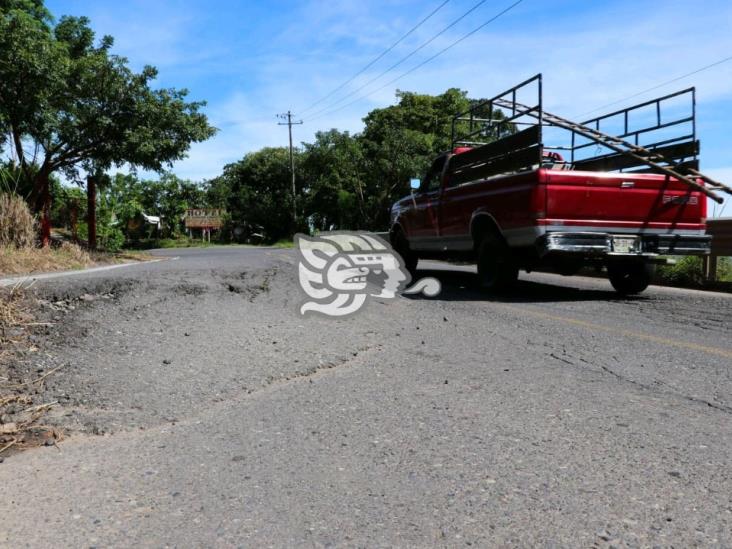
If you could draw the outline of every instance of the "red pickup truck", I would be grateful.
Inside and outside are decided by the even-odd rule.
[[[519,270],[549,270],[569,276],[590,265],[605,267],[613,287],[622,294],[640,293],[651,281],[653,263],[662,255],[709,254],[710,238],[705,232],[707,193],[701,180],[669,176],[668,169],[697,171],[696,155],[699,147],[694,135],[632,150],[630,156],[612,141],[604,141],[599,129],[605,119],[620,114],[626,121],[620,138],[637,131],[636,138],[652,132],[653,126],[668,128],[668,119],[661,119],[661,105],[675,94],[577,125],[541,112],[541,99],[536,108],[507,103],[504,96],[513,97],[511,90],[478,106],[484,118],[477,117],[475,109],[457,116],[453,124],[453,150],[438,157],[422,179],[414,184],[412,194],[396,202],[391,209],[390,241],[412,271],[420,258],[472,260],[477,263],[479,284],[489,290],[503,289],[516,281]],[[542,143],[542,128],[556,121],[572,132],[570,147],[551,147],[572,155],[568,160]],[[627,127],[628,111],[650,106],[659,111],[658,121],[634,131]],[[489,135],[492,123],[510,129],[509,134],[487,143],[472,143],[470,137]],[[513,124],[528,116],[537,121],[519,132]],[[660,173],[649,173],[648,162],[658,168],[661,158],[668,162]],[[598,128],[597,140],[586,140],[588,128]],[[509,113],[505,116],[494,117],[496,104]],[[467,137],[454,139],[461,127],[469,130]],[[639,159],[638,150],[654,152]],[[593,157],[579,154],[592,147]],[[598,156],[598,148],[611,147]]]

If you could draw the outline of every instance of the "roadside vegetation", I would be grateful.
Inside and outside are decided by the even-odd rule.
[[[702,288],[711,285],[705,279],[705,276],[702,257],[693,256],[678,257],[676,264],[662,266],[657,269],[656,278],[656,282],[664,285],[694,288]],[[726,257],[722,257],[718,259],[717,273],[717,286],[732,288],[732,258]],[[711,287],[716,285],[712,282]]]
[[[334,129],[317,133],[313,142],[301,144],[295,152],[296,191],[293,197],[287,148],[268,147],[245,154],[240,160],[223,167],[221,174],[207,181],[186,181],[165,170],[185,156],[191,144],[211,137],[216,132],[202,112],[204,101],[188,101],[186,90],[154,89],[157,69],[147,66],[138,72],[131,69],[128,60],[115,54],[113,36],[96,37],[86,16],[65,16],[54,19],[42,0],[9,0],[0,4],[0,171],[5,182],[2,190],[24,196],[37,219],[40,244],[50,244],[51,228],[68,230],[74,240],[110,251],[127,247],[140,248],[143,242],[177,240],[188,246],[183,218],[187,208],[220,208],[226,211],[224,227],[213,236],[217,241],[271,245],[300,231],[343,229],[386,229],[389,205],[409,191],[408,180],[423,173],[435,155],[448,148],[452,113],[466,110],[474,101],[457,88],[435,96],[399,91],[396,105],[371,111],[364,119],[364,130],[356,135]],[[158,179],[142,179],[133,174],[108,175],[123,165],[160,173]]]
[[[96,230],[99,247],[112,252],[122,248],[178,247],[202,245],[200,238],[187,235],[184,220],[188,208],[219,208],[226,211],[223,229],[212,236],[217,243],[242,243],[272,245],[282,240],[291,241],[294,233],[342,229],[386,230],[390,203],[409,192],[408,181],[424,172],[435,155],[450,146],[447,140],[452,111],[468,108],[472,101],[464,91],[452,89],[436,96],[399,92],[399,104],[369,112],[363,132],[354,135],[334,129],[318,133],[314,142],[304,143],[295,153],[298,219],[294,220],[288,152],[286,148],[266,148],[247,154],[240,160],[224,167],[222,174],[210,180],[190,182],[165,171],[158,179],[145,179],[132,174],[96,175]],[[82,242],[88,235],[88,199],[85,184],[63,184],[52,176],[49,186],[52,199],[49,218],[54,229],[62,229]],[[6,163],[1,169],[8,179],[21,180],[14,187],[20,190],[28,187],[16,165]],[[146,216],[160,217],[159,225],[146,221]]]
[[[74,243],[63,242],[59,246],[14,248],[10,247],[0,248],[0,275],[4,276],[80,269],[91,266],[95,263],[89,253]]]
[[[92,261],[88,253],[75,244],[64,242],[60,246],[39,248],[35,245],[36,239],[36,222],[26,202],[20,196],[9,193],[0,193],[0,275],[50,271],[54,270],[82,268],[89,265]]]
[[[43,247],[37,245],[37,223],[26,202],[22,197],[9,193],[0,193],[0,276],[4,276],[79,269],[95,265],[147,259],[146,255],[138,252],[120,251],[87,250],[77,243],[71,241],[68,233],[59,232],[55,233],[56,238],[51,245]]]
[[[106,171],[124,165],[163,173],[174,161],[184,157],[191,144],[211,137],[216,131],[201,112],[204,102],[187,100],[187,90],[152,87],[158,72],[149,65],[137,72],[130,67],[127,59],[113,53],[114,39],[110,36],[96,37],[86,17],[66,16],[54,18],[41,0],[9,0],[0,2],[0,271],[3,275],[79,268],[98,263],[131,258],[117,254],[140,223],[142,209],[175,219],[186,205],[184,191],[198,186],[182,183],[169,174],[146,186],[155,199],[138,201],[128,198],[140,186],[131,180],[107,177]]]

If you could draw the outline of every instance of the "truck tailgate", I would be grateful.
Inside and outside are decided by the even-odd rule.
[[[562,225],[612,226],[617,227],[669,229],[702,229],[706,212],[706,198],[700,191],[692,191],[687,185],[663,175],[652,174],[606,173],[579,171],[542,170],[546,188],[546,219],[549,224],[556,220]]]

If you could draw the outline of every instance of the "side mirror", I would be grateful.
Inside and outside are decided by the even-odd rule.
[[[421,180],[416,178],[412,178],[411,180],[410,178],[410,188],[413,190],[417,190],[420,188],[421,184]]]

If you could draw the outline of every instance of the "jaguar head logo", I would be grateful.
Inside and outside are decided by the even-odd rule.
[[[366,233],[339,232],[310,237],[300,234],[296,235],[296,245],[300,255],[298,271],[300,285],[309,298],[300,308],[300,314],[315,312],[330,316],[344,316],[354,313],[364,305],[369,297],[390,299],[395,297],[408,283],[411,277],[404,267],[401,257],[393,251],[387,243],[375,235]]]

